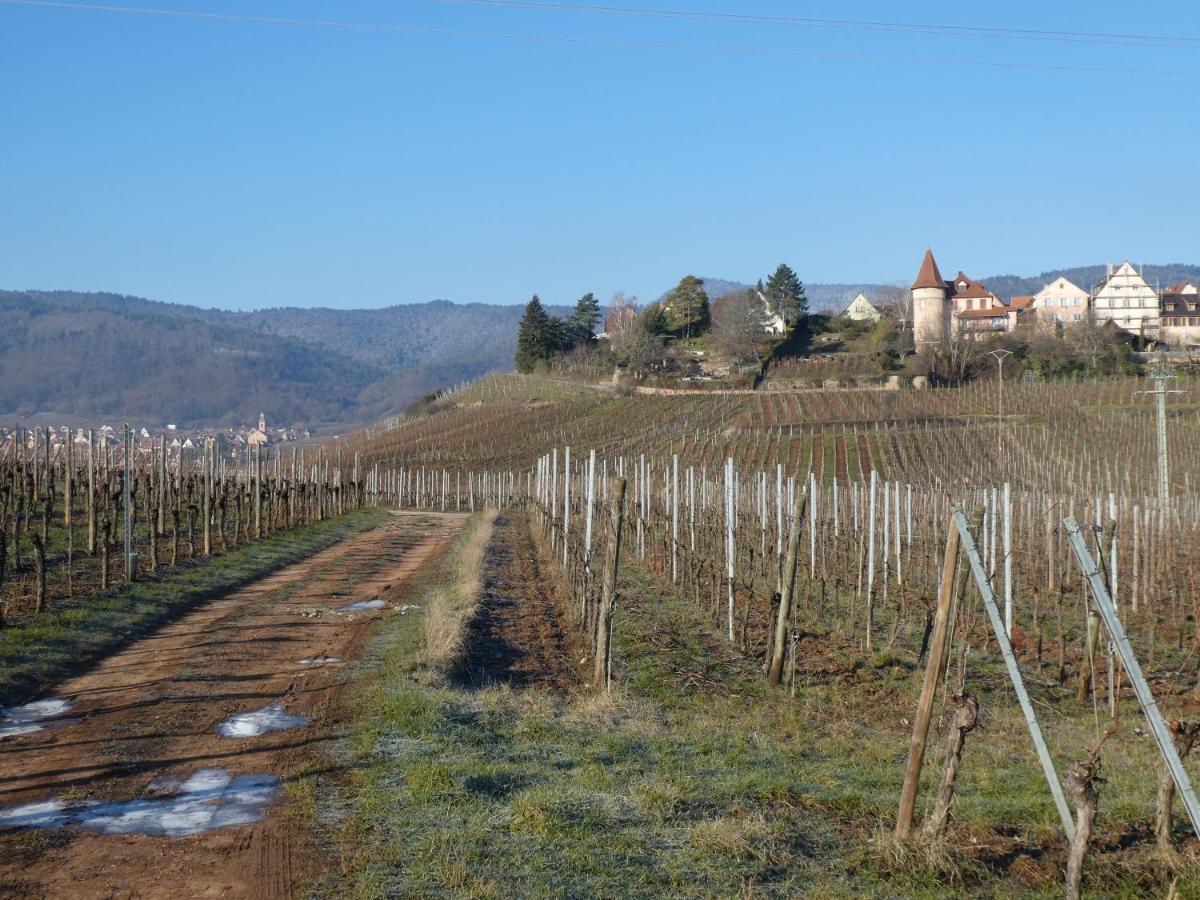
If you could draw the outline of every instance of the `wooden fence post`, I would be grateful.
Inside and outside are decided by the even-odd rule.
[[[611,687],[611,629],[613,613],[616,601],[616,590],[624,516],[627,482],[623,476],[615,480],[615,494],[612,515],[612,532],[604,574],[601,602],[597,621],[594,683],[607,689]]]
[[[808,498],[807,491],[796,495],[788,541],[787,553],[780,593],[780,600],[774,637],[772,655],[768,673],[769,682],[774,685],[780,685],[787,643],[786,636],[793,598],[800,534]]]
[[[960,542],[958,530],[951,524],[948,533],[938,596],[933,636],[924,680],[913,727],[905,776],[895,831],[895,838],[903,840],[911,834],[915,804],[932,715],[933,702],[946,665],[945,648],[949,631],[949,616],[955,591]]]

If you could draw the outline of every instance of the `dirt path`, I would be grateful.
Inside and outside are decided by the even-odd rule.
[[[325,757],[315,751],[334,736],[340,664],[359,656],[373,621],[399,600],[403,582],[438,553],[462,526],[465,516],[402,513],[382,527],[354,537],[207,605],[63,685],[54,695],[71,702],[68,724],[0,740],[0,819],[15,806],[60,801],[83,816],[112,811],[91,803],[137,801],[106,821],[109,830],[147,825],[187,830],[196,814],[209,816],[231,796],[219,792],[231,776],[266,776],[266,782],[243,778],[232,784],[251,786],[245,797],[266,802],[261,821],[217,828],[186,836],[104,833],[95,822],[49,829],[0,831],[0,896],[140,898],[215,897],[291,898],[314,865],[305,832],[285,811],[288,781],[317,771]],[[223,736],[217,729],[232,716],[270,707],[281,702],[280,716],[308,716],[308,724],[247,737]],[[219,811],[226,821],[248,821],[246,810],[232,803]],[[361,601],[383,601],[384,607],[349,611],[340,608]],[[235,733],[255,730],[253,721],[231,728]],[[176,803],[160,816],[162,802]],[[272,776],[283,781],[271,790]]]
[[[467,679],[474,686],[500,682],[517,686],[565,691],[578,683],[581,651],[563,625],[548,584],[544,577],[526,513],[509,511],[497,518],[493,535],[486,552],[484,594],[480,609],[469,629]]]

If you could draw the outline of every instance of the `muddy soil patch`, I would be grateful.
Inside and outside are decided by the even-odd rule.
[[[500,683],[519,688],[566,691],[579,684],[582,651],[569,626],[564,623],[555,600],[553,585],[544,573],[526,513],[512,511],[498,517],[486,552],[482,599],[478,610],[468,627],[467,654],[460,680],[463,686],[478,687]]]
[[[383,608],[344,609],[355,602],[382,600],[385,607],[397,607],[408,580],[446,547],[467,517],[408,513],[208,603],[59,687],[55,697],[69,702],[72,723],[0,739],[0,806],[19,822],[38,818],[42,831],[0,828],[0,896],[63,897],[294,897],[320,863],[305,823],[277,799],[329,766],[322,748],[338,735],[343,668],[310,665],[316,659],[352,660],[358,657],[376,618],[395,613]]]

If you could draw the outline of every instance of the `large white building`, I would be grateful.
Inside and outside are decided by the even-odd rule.
[[[1038,293],[1032,297],[1030,308],[1035,311],[1039,324],[1050,324],[1057,323],[1070,324],[1086,321],[1089,312],[1090,296],[1088,292],[1064,277],[1059,277],[1045,287]]]
[[[1095,324],[1102,325],[1110,321],[1128,333],[1156,340],[1160,334],[1160,302],[1158,294],[1143,278],[1131,263],[1127,261],[1115,268],[1110,264],[1105,279],[1093,294],[1092,306]]]

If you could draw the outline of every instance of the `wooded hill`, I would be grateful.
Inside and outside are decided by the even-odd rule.
[[[490,371],[511,369],[521,306],[455,305],[444,301],[374,310],[272,309],[248,313],[208,310],[107,293],[43,292],[0,292],[0,415],[56,414],[66,417],[128,417],[151,423],[228,424],[250,422],[264,409],[275,423],[313,425],[357,424],[402,411],[407,404],[429,390],[467,380]]]

